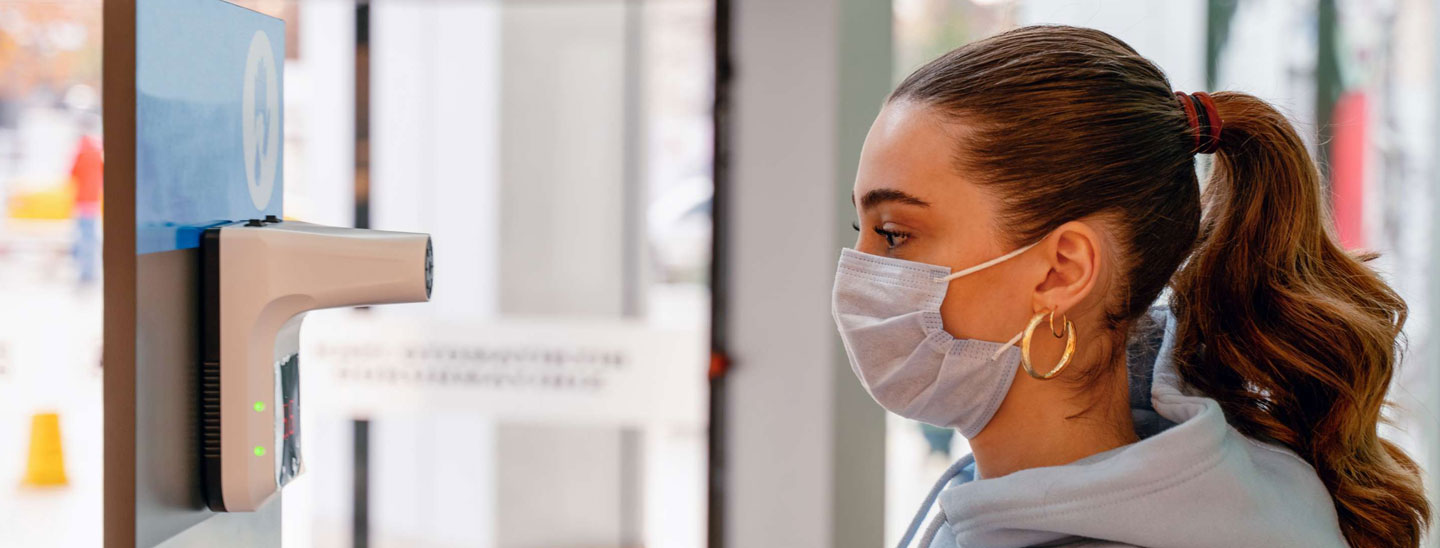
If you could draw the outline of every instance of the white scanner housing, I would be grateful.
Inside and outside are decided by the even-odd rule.
[[[299,327],[307,310],[378,304],[429,301],[432,283],[433,254],[429,235],[324,226],[272,218],[246,221],[205,229],[201,238],[201,339],[202,361],[200,378],[201,454],[207,504],[214,511],[254,511],[302,471],[299,450]]]

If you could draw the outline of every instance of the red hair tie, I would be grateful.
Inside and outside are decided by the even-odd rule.
[[[1194,136],[1194,146],[1196,153],[1209,154],[1216,152],[1219,148],[1221,132],[1223,128],[1223,122],[1220,116],[1211,96],[1205,92],[1196,92],[1192,94],[1178,91],[1174,92],[1187,116],[1188,123]]]

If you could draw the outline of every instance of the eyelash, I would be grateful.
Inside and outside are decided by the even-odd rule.
[[[873,231],[886,239],[889,249],[894,249],[903,243],[910,235],[909,233],[896,231],[889,231],[877,226],[873,228]],[[897,243],[897,238],[901,240]]]
[[[875,233],[885,238],[890,249],[893,249],[904,243],[904,240],[909,238],[910,234],[906,232],[894,231],[886,230],[878,226],[872,228]],[[852,226],[857,232],[861,230],[858,222],[852,222]],[[901,240],[899,243],[896,242],[897,238]]]

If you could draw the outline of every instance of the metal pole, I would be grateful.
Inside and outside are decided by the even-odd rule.
[[[369,466],[369,419],[355,419],[353,423],[353,486],[352,509],[353,513],[352,530],[353,547],[358,548],[369,548],[368,492]]]
[[[358,0],[356,5],[355,32],[356,43],[355,58],[355,94],[354,129],[355,133],[354,154],[354,228],[370,228],[370,171],[369,167],[370,135],[369,127],[370,103],[369,7],[368,0]]]
[[[726,342],[728,249],[729,156],[731,128],[730,97],[732,89],[731,22],[732,5],[730,0],[715,0],[714,25],[714,101],[712,113],[713,134],[712,147],[712,248],[710,269],[711,303],[711,354],[709,368],[710,393],[709,398],[707,532],[707,547],[724,548],[726,457],[726,375],[729,364]]]

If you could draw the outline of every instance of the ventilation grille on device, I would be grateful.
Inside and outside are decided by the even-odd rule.
[[[202,365],[200,382],[201,398],[201,452],[204,458],[211,459],[219,459],[221,454],[221,433],[220,386],[220,370],[218,362],[205,361]]]

